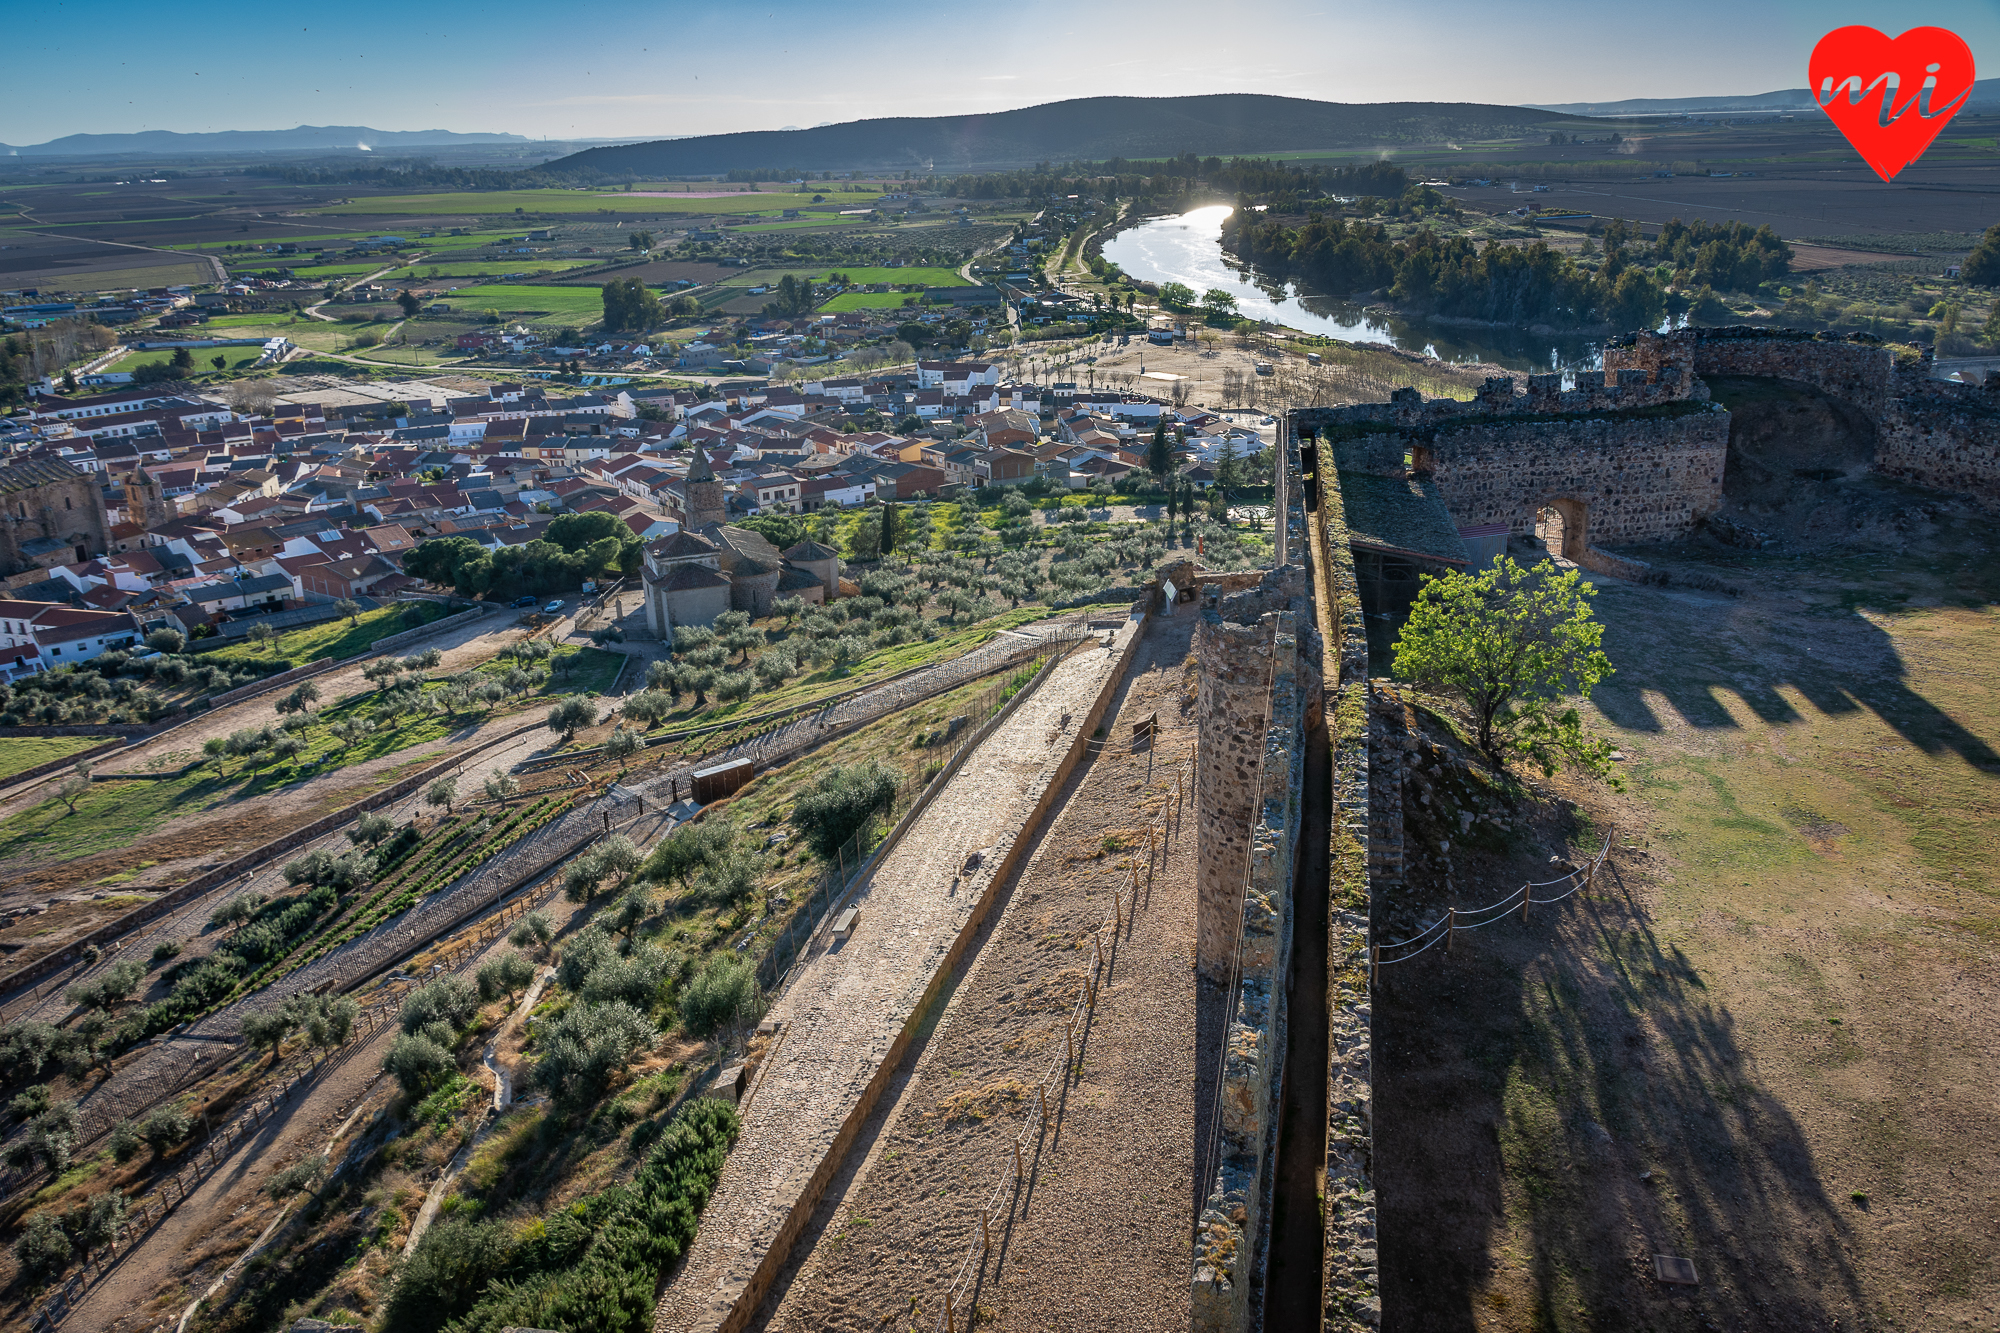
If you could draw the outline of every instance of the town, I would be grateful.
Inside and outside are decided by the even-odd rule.
[[[1610,103],[1313,101],[1187,74],[1198,94],[1077,96],[1031,62],[1007,80],[1068,100],[967,114],[906,78],[823,100],[682,56],[683,19],[622,15],[610,44],[446,9],[407,23],[420,47],[449,19],[455,56],[418,69],[304,16],[296,39],[218,31],[216,52],[299,51],[280,129],[196,84],[145,122],[234,128],[116,132],[129,112],[80,104],[0,162],[0,1333],[416,1333],[1505,1330],[1987,1327],[1995,1290],[1985,1029],[1994,999],[1992,785],[2000,766],[1991,612],[2000,592],[2000,232],[1988,215],[1999,92],[1941,58],[1965,105],[1891,188],[1802,90]],[[326,88],[368,89],[377,124],[492,118],[496,40],[545,62],[502,109],[549,135],[324,125]],[[805,63],[910,47],[791,12],[731,20]],[[1567,95],[1606,85],[1524,55],[1503,76]],[[1440,34],[1466,88],[1499,88],[1482,40]],[[204,79],[235,67],[136,17]],[[950,14],[934,21],[984,54],[1012,38]],[[1135,35],[1152,79],[1181,67],[1165,42]]]

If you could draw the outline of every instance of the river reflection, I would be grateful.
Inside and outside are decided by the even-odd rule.
[[[1451,362],[1489,361],[1518,371],[1589,369],[1602,365],[1598,340],[1583,336],[1535,335],[1506,328],[1456,325],[1370,313],[1349,300],[1296,292],[1292,285],[1240,265],[1220,247],[1221,228],[1232,208],[1218,205],[1145,222],[1119,234],[1104,246],[1104,255],[1136,280],[1183,283],[1198,294],[1219,287],[1235,296],[1242,315],[1345,341],[1378,344],[1429,354]]]

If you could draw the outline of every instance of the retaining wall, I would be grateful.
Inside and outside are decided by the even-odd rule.
[[[483,750],[545,726],[535,721],[449,756],[356,801],[216,867],[130,911],[69,944],[65,949],[0,977],[0,996],[33,983],[80,961],[83,951],[92,944],[104,945],[228,881],[344,825],[362,813],[394,802]]]
[[[705,1333],[733,1333],[749,1325],[816,1204],[933,1011],[999,896],[1000,887],[1012,878],[1078,762],[1088,750],[1092,733],[1103,718],[1135,654],[1135,643],[1145,627],[1145,615],[1137,611],[1113,641],[1114,660],[1097,695],[1035,801],[985,875],[984,886],[955,937],[936,962],[925,990],[865,1081],[857,1087],[846,1116],[810,1176],[802,1181],[772,1233],[757,1235],[745,1266],[730,1270],[711,1290],[693,1294],[700,1303],[699,1313],[688,1321],[672,1321],[663,1313],[655,1317],[655,1328],[685,1327]],[[995,728],[1030,692],[1023,690],[989,724]],[[1100,651],[1086,644],[1082,653]],[[671,1290],[661,1306],[674,1299]]]

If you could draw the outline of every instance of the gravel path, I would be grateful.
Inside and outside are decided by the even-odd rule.
[[[742,1290],[829,1156],[863,1089],[877,1076],[986,889],[988,880],[1029,819],[1116,658],[1090,647],[1067,657],[965,761],[957,774],[851,899],[860,922],[850,939],[819,941],[801,976],[770,1011],[782,1025],[781,1036],[761,1068],[756,1096],[683,1270],[666,1290],[654,1324],[660,1330],[709,1328]]]
[[[1112,885],[1127,882],[1129,858],[1146,864],[1145,828],[1158,825],[1195,742],[1193,713],[1181,715],[1192,616],[1152,626],[1106,727],[1114,743],[1071,778],[1060,813],[981,938],[922,1054],[872,1118],[807,1228],[753,1329],[832,1331],[931,1327],[943,1318],[942,1295],[980,1231],[977,1210],[1011,1165],[1011,1151],[1044,1072],[1061,1049],[1069,997],[1094,962],[1078,941],[1109,915]],[[1136,919],[1108,955],[1095,1014],[1080,1044],[1081,1075],[1050,1102],[1051,1128],[1030,1141],[1029,1182],[1007,1194],[1012,1218],[993,1227],[994,1246],[972,1293],[980,1328],[1161,1330],[1186,1327],[1195,1125],[1195,842],[1192,826],[1161,846],[1162,860]],[[1131,750],[1131,720],[1157,712],[1161,731],[1152,748]],[[960,1330],[968,1327],[963,1295],[955,1310]],[[1133,850],[1105,852],[1111,838]]]

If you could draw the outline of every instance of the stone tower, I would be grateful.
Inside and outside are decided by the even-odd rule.
[[[705,450],[698,445],[694,449],[684,487],[686,500],[685,505],[686,528],[699,532],[712,524],[721,524],[727,521],[727,504],[723,485],[715,476]]]
[[[127,502],[126,507],[128,521],[136,522],[149,531],[166,523],[172,516],[165,499],[161,483],[149,475],[142,466],[135,468],[125,482]]]

